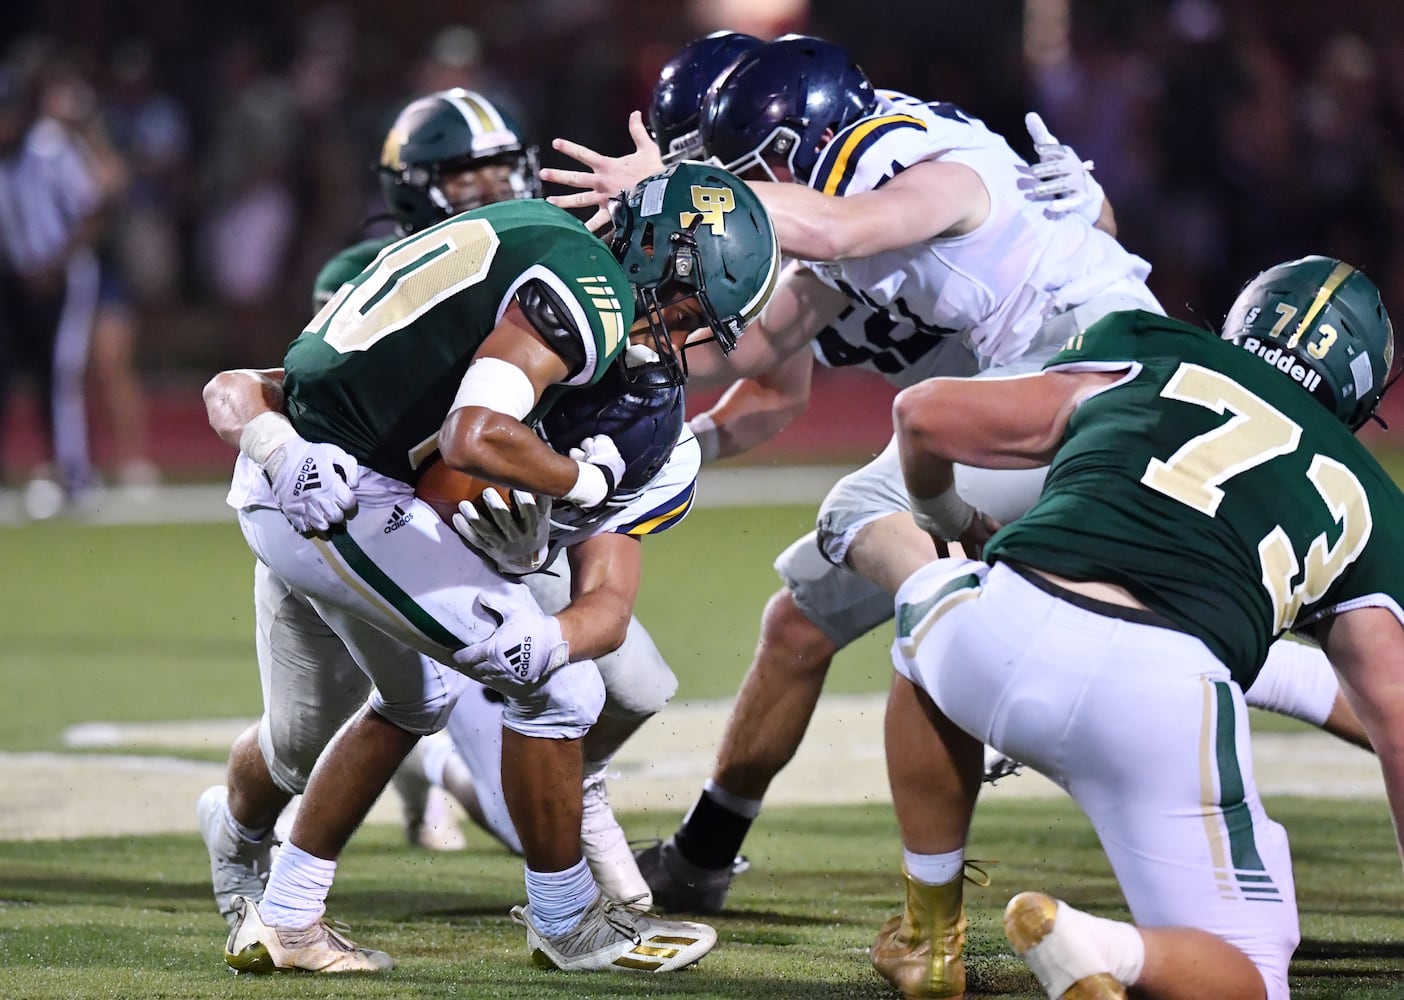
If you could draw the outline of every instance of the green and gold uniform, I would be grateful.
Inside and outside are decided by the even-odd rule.
[[[623,347],[633,319],[633,292],[613,254],[570,214],[538,200],[498,203],[460,215],[385,246],[361,272],[341,285],[290,347],[284,360],[286,409],[295,427],[306,438],[339,444],[376,472],[413,484],[424,460],[434,452],[437,434],[473,356],[514,299],[528,294],[535,305],[528,315],[550,317],[538,327],[572,368],[564,387],[593,383]],[[534,416],[551,405],[547,396]]]
[[[1404,497],[1382,468],[1336,417],[1303,389],[1316,375],[1288,358],[1281,370],[1211,332],[1146,312],[1117,313],[1097,323],[1048,362],[1044,370],[1134,367],[1126,379],[1086,400],[1073,414],[1036,506],[999,532],[984,549],[988,560],[1021,563],[1073,579],[1098,580],[1123,586],[1156,613],[1206,643],[1244,689],[1252,683],[1275,636],[1348,605],[1404,603]]]

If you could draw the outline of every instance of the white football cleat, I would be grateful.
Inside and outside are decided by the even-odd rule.
[[[526,927],[528,947],[534,963],[540,967],[574,971],[613,971],[655,973],[674,971],[694,964],[709,952],[717,940],[716,930],[707,925],[691,922],[662,920],[643,910],[635,908],[600,893],[573,930],[554,937],[548,937],[537,930],[528,905],[512,907],[512,920]]]
[[[358,946],[323,920],[308,928],[279,928],[264,924],[253,901],[237,896],[234,905],[236,919],[225,947],[225,962],[234,973],[263,974],[300,971],[320,973],[377,972],[394,968],[394,960],[384,952]]]
[[[605,773],[597,773],[586,778],[583,788],[581,839],[582,853],[601,891],[616,900],[628,900],[635,908],[648,909],[652,904],[652,893],[640,870],[628,841],[609,804]]]
[[[258,842],[248,841],[239,836],[228,821],[227,799],[228,791],[225,785],[216,785],[206,789],[197,801],[197,822],[210,859],[211,882],[217,907],[229,926],[233,928],[236,918],[234,899],[241,896],[261,900],[271,867],[272,848],[278,843],[276,836],[271,832]]]

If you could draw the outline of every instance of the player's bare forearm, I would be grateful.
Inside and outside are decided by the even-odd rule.
[[[235,448],[239,447],[240,437],[246,424],[262,413],[283,411],[283,368],[261,370],[243,369],[221,371],[208,381],[202,393],[210,425],[223,442]]]
[[[810,354],[807,348],[812,339],[851,303],[843,293],[822,283],[809,268],[791,263],[782,274],[776,289],[760,316],[748,326],[731,354],[724,357],[719,352],[693,348],[688,355],[690,390],[701,390],[729,385],[737,379],[756,377],[787,364],[796,353]]]
[[[572,660],[599,657],[615,650],[623,643],[632,614],[642,573],[641,541],[636,537],[606,532],[579,543],[568,550],[572,575],[572,599],[570,604],[557,615],[563,635],[570,644]]]
[[[778,434],[808,407],[814,356],[809,351],[801,351],[786,359],[776,367],[756,377],[735,382],[708,412],[718,434],[719,451],[716,458],[727,458],[746,452]]]
[[[918,243],[943,234],[954,235],[975,228],[988,216],[989,198],[977,173],[962,163],[931,161],[914,165],[880,189],[841,197],[828,195],[802,185],[765,182],[750,184],[770,215],[782,252],[801,260],[832,261],[865,257]]]
[[[480,406],[463,406],[451,412],[440,431],[438,441],[441,458],[452,468],[494,483],[558,498],[563,497],[575,484],[581,470],[576,461],[555,451],[519,420],[494,410]]]
[[[1024,469],[1040,467],[1049,463],[1062,439],[1068,421],[1080,399],[1123,376],[1123,372],[1051,372],[1001,379],[933,378],[900,392],[894,402],[894,427],[903,453],[914,458],[925,456],[981,468]]]
[[[1318,630],[1322,645],[1340,679],[1342,692],[1359,718],[1379,759],[1401,852],[1404,855],[1404,627],[1390,609],[1368,606],[1339,615]]]

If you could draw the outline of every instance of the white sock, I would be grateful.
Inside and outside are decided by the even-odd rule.
[[[271,832],[272,826],[261,830],[255,830],[245,826],[233,817],[226,800],[224,807],[225,818],[229,826],[240,839],[250,843],[259,843]]]
[[[940,854],[916,854],[904,849],[904,865],[908,876],[921,883],[932,886],[946,884],[963,874],[964,866],[963,849]]]
[[[567,933],[577,925],[585,912],[596,900],[599,890],[587,864],[583,857],[574,867],[558,872],[535,872],[528,866],[525,871],[526,892],[533,919],[538,931],[545,936],[554,937]]]
[[[762,806],[762,800],[745,798],[731,793],[717,785],[709,777],[704,785],[704,792],[722,807],[740,816],[750,819],[755,819],[760,813]]]
[[[325,902],[334,878],[338,862],[315,857],[288,841],[278,852],[273,862],[263,900],[258,903],[259,914],[265,924],[279,927],[306,928],[318,923],[325,911]]]
[[[1106,969],[1123,985],[1134,985],[1140,977],[1145,961],[1144,939],[1133,924],[1100,917],[1078,910],[1059,900],[1054,927],[1064,927],[1091,943],[1106,962]]]

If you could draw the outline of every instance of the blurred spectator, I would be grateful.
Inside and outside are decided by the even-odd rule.
[[[1288,256],[1314,251],[1346,257],[1376,278],[1390,299],[1404,288],[1404,81],[1404,22],[1387,0],[1338,0],[1326,24],[1308,0],[1153,0],[1129,5],[1090,0],[891,0],[880,19],[844,0],[691,0],[677,5],[647,5],[625,0],[481,0],[445,20],[441,10],[334,0],[305,5],[223,5],[198,41],[192,18],[177,5],[120,5],[108,0],[48,0],[22,17],[86,41],[95,64],[111,65],[110,85],[98,90],[113,143],[128,163],[130,183],[111,232],[112,246],[157,365],[273,363],[305,317],[301,291],[319,259],[352,238],[346,220],[366,218],[378,197],[369,161],[394,113],[411,95],[462,85],[502,101],[553,162],[549,139],[564,134],[611,153],[626,150],[625,115],[645,101],[662,60],[685,41],[719,27],[762,35],[797,30],[840,38],[872,75],[951,100],[1015,137],[1023,110],[1040,110],[1054,132],[1090,160],[1116,208],[1121,239],[1152,263],[1151,287],[1173,313],[1217,321],[1235,291],[1236,277]]]
[[[252,34],[240,34],[228,40],[215,57],[219,86],[212,131],[203,164],[202,189],[206,213],[200,221],[200,256],[202,274],[217,303],[225,307],[226,336],[243,343],[260,363],[271,363],[281,356],[289,334],[273,308],[288,259],[297,219],[297,206],[290,185],[290,165],[299,149],[296,112],[289,82],[266,67],[262,43]]]
[[[34,475],[25,491],[26,511],[34,518],[50,517],[83,498],[92,481],[83,387],[100,273],[92,246],[100,230],[106,179],[98,176],[83,147],[66,124],[92,115],[92,94],[70,76],[54,75],[51,88],[43,73],[54,66],[54,55],[47,43],[35,41],[14,53],[0,69],[0,311],[0,415],[5,413],[9,383],[17,369],[32,372],[53,462]]]

